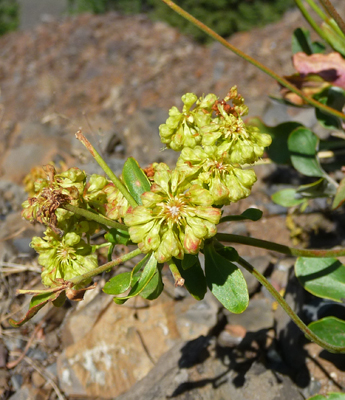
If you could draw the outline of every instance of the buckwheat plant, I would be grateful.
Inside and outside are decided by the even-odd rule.
[[[71,300],[82,300],[84,292],[93,288],[90,284],[93,277],[141,254],[142,258],[132,271],[117,274],[104,285],[103,292],[114,296],[115,303],[121,304],[138,295],[150,300],[157,298],[163,290],[161,272],[164,262],[168,264],[176,285],[184,285],[196,299],[201,300],[208,289],[230,312],[241,313],[248,307],[249,298],[246,282],[236,262],[253,274],[274,296],[309,338],[334,351],[343,351],[344,347],[336,343],[328,343],[318,336],[298,318],[267,280],[237,253],[233,247],[227,247],[220,242],[237,242],[299,256],[316,257],[321,253],[316,250],[299,250],[256,239],[217,232],[218,225],[226,220],[259,220],[263,212],[257,209],[248,209],[242,215],[222,217],[224,207],[249,196],[257,177],[251,166],[260,159],[271,142],[271,136],[244,122],[243,118],[249,111],[235,85],[224,98],[220,99],[214,94],[198,97],[190,92],[182,96],[183,107],[181,111],[176,107],[170,108],[168,120],[159,127],[160,138],[167,148],[180,152],[175,168],[171,169],[164,163],[153,163],[144,171],[132,157],[125,162],[121,178],[117,178],[80,130],[76,135],[104,170],[108,178],[95,174],[88,177],[83,170],[72,168],[58,173],[52,164],[44,167],[46,177],[39,176],[30,186],[31,197],[23,203],[23,217],[32,223],[38,222],[47,226],[43,237],[34,237],[30,245],[39,253],[38,261],[42,268],[42,282],[48,289],[18,292],[33,294],[29,311],[21,321],[10,320],[13,326],[21,326],[49,302],[61,307],[67,297]],[[137,244],[137,248],[117,259],[112,259],[114,247],[119,244],[127,246]],[[102,247],[108,247],[108,263],[99,266],[97,252]],[[92,235],[104,231],[105,244],[92,244]],[[332,256],[345,254],[343,249],[322,254]],[[202,269],[198,255],[201,251],[205,256],[205,265]]]
[[[267,289],[309,339],[314,341],[331,352],[345,352],[345,322],[331,317],[305,325],[263,275],[259,272],[226,243],[238,243],[263,248],[297,257],[296,273],[304,287],[315,295],[342,302],[345,267],[335,257],[345,256],[345,249],[329,250],[311,250],[297,249],[258,239],[219,232],[219,225],[224,221],[259,220],[263,213],[255,208],[248,209],[240,215],[223,215],[225,207],[248,197],[257,178],[252,168],[262,157],[271,144],[273,136],[243,120],[249,109],[234,85],[223,99],[212,93],[199,97],[191,92],[182,96],[182,108],[171,107],[167,121],[158,128],[164,146],[180,153],[174,169],[163,163],[153,163],[143,171],[134,158],[128,158],[124,165],[121,177],[116,176],[88,140],[79,131],[76,135],[103,169],[107,177],[94,174],[88,177],[82,169],[74,168],[57,172],[52,165],[45,166],[46,177],[39,176],[33,184],[28,177],[25,182],[32,195],[23,205],[23,217],[29,221],[42,223],[47,227],[43,237],[34,237],[31,245],[39,254],[38,261],[42,268],[42,282],[48,289],[17,292],[33,294],[29,310],[20,321],[9,320],[16,328],[28,321],[48,302],[60,307],[67,299],[81,301],[86,290],[93,289],[92,278],[140,255],[141,259],[131,271],[115,274],[105,285],[102,291],[113,296],[115,304],[121,304],[138,295],[149,300],[157,298],[163,290],[161,271],[165,262],[169,267],[176,285],[185,287],[195,299],[202,300],[208,288],[229,312],[240,313],[247,308],[249,301],[247,285],[238,264],[255,276]],[[230,45],[212,31],[169,0],[163,0],[168,5],[223,44],[267,72],[263,66]],[[114,249],[118,245],[137,247],[113,261]],[[273,77],[304,99],[308,97],[271,71]],[[98,249],[107,247],[108,262],[98,266]],[[92,238],[104,233],[105,243],[92,244]],[[204,266],[200,263],[199,253],[204,253]],[[313,100],[316,104],[327,111],[327,106]]]

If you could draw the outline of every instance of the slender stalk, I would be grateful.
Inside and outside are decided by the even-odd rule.
[[[314,99],[307,96],[284,78],[278,75],[273,71],[261,63],[240,50],[232,45],[219,35],[207,26],[197,19],[178,6],[171,0],[160,0],[165,3],[177,13],[192,23],[211,37],[233,52],[237,55],[249,62],[259,69],[265,73],[270,76],[282,85],[290,90],[295,93],[308,103],[313,106],[339,118],[345,120],[345,114],[338,111],[319,102]]]
[[[295,0],[296,5],[297,5],[301,12],[303,16],[310,25],[314,30],[324,41],[328,42],[328,41],[324,33],[321,28],[317,24],[308,12],[304,6],[302,1],[300,0]]]
[[[92,220],[104,225],[117,229],[125,231],[128,231],[128,227],[115,221],[109,219],[99,214],[83,209],[77,207],[70,204],[66,204],[61,208],[63,208],[74,213],[82,216],[90,220]]]
[[[345,35],[345,24],[344,20],[343,20],[335,9],[331,2],[328,0],[320,0],[321,3],[330,15],[335,21],[343,34]]]
[[[231,234],[221,233],[217,233],[216,236],[217,239],[222,242],[229,242],[236,243],[262,248],[273,251],[292,256],[300,257],[336,257],[345,256],[345,249],[343,248],[335,250],[327,250],[305,249],[298,249],[272,242],[254,238]]]
[[[172,274],[175,281],[175,286],[183,286],[185,281],[182,277],[175,263],[171,260],[169,261],[168,262],[169,268]]]
[[[102,265],[82,275],[73,278],[68,281],[72,283],[76,285],[86,280],[104,272],[118,265],[135,257],[141,253],[140,249],[139,248],[135,250],[118,258],[117,259]]]
[[[343,32],[342,31],[334,20],[330,19],[330,15],[325,14],[315,3],[313,0],[306,0],[306,1],[310,6],[319,16],[322,20],[334,30],[336,31],[336,32],[339,36],[343,36]],[[328,12],[327,8],[322,4],[324,9]]]
[[[337,346],[332,345],[318,337],[318,336],[311,331],[295,313],[275,288],[270,284],[266,278],[249,263],[240,256],[237,262],[257,279],[269,292],[277,301],[281,306],[284,310],[295,323],[304,333],[308,339],[313,341],[322,347],[329,351],[333,353],[345,353],[345,347]]]
[[[327,22],[328,16],[317,6],[313,0],[306,0],[306,1],[309,5],[319,16],[323,21]]]
[[[130,194],[126,188],[113,172],[93,146],[91,144],[79,130],[76,134],[76,138],[82,142],[82,143],[89,151],[106,174],[127,200],[132,207],[136,207],[138,205],[134,199]]]

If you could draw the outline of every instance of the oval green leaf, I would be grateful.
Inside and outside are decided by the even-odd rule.
[[[310,198],[329,197],[335,195],[336,191],[336,187],[334,183],[329,181],[325,178],[321,178],[315,182],[308,184],[299,186],[295,193],[297,193],[302,196],[306,198]]]
[[[304,200],[306,199],[301,198],[301,196],[297,194],[297,190],[292,188],[288,189],[284,189],[273,194],[271,197],[274,202],[284,207],[290,207],[298,205],[306,201]]]
[[[341,303],[345,297],[345,266],[341,264],[341,262],[334,258],[313,258],[299,257],[295,264],[295,273],[299,281],[304,288],[311,293],[316,296],[333,300]]]
[[[197,257],[192,266],[185,270],[182,265],[183,261],[174,258],[174,262],[178,269],[183,279],[185,280],[184,285],[190,294],[197,300],[202,300],[207,292],[207,286],[205,276],[203,271],[201,267],[199,259]]]
[[[322,177],[326,174],[321,167],[317,158],[317,150],[319,142],[318,138],[312,131],[308,129],[303,127],[299,127],[292,132],[289,137],[288,142],[288,147],[290,154],[291,161],[295,169],[307,176]]]
[[[290,164],[290,153],[287,144],[288,138],[292,131],[293,131],[297,128],[303,126],[300,123],[291,121],[289,122],[285,122],[273,127],[265,125],[260,118],[255,117],[249,119],[249,124],[255,126],[263,133],[267,133],[271,136],[272,140],[271,144],[266,150],[271,160],[278,164]]]
[[[140,294],[140,296],[148,300],[153,300],[157,298],[162,293],[164,286],[162,279],[162,276],[161,271],[163,264],[158,264],[156,272],[151,280]]]
[[[38,312],[43,307],[50,302],[53,302],[57,300],[61,294],[62,291],[53,292],[50,290],[33,296],[30,302],[29,309],[26,314],[21,320],[17,321],[11,318],[8,320],[11,326],[16,327],[16,328],[21,326],[27,322],[35,316]]]
[[[131,272],[125,272],[117,275],[110,279],[104,286],[103,291],[107,294],[112,295],[116,295],[124,293],[125,291],[129,289],[131,282]]]
[[[311,331],[323,340],[330,344],[334,346],[343,347],[345,348],[345,321],[339,319],[335,317],[327,317],[320,320],[311,323],[308,326]]]
[[[157,270],[157,261],[152,252],[149,260],[146,264],[140,277],[136,283],[135,283],[127,296],[123,297],[115,297],[113,301],[117,304],[121,304],[125,303],[128,299],[136,296],[140,294],[145,288],[149,283],[154,276]],[[134,268],[132,272],[133,274]]]
[[[186,270],[192,267],[198,260],[198,255],[186,254],[184,254],[184,257],[181,263],[182,268],[185,270]]]
[[[216,252],[212,242],[205,246],[205,268],[206,282],[212,293],[223,305],[227,309],[231,312],[236,313],[241,313],[248,307],[249,299],[247,285],[242,273],[237,266],[226,259]]]
[[[260,220],[263,214],[264,213],[260,210],[256,208],[250,208],[246,210],[240,215],[232,215],[226,216],[220,219],[220,223],[228,221],[236,221],[247,220],[256,221]]]
[[[131,157],[127,159],[124,165],[122,175],[129,192],[138,204],[142,205],[141,196],[144,192],[150,191],[151,186],[149,181],[147,177],[143,171],[140,167],[138,163],[134,158]]]
[[[345,102],[345,92],[343,88],[333,86],[326,89],[319,95],[314,96],[320,102],[325,104],[331,108],[342,112]],[[339,118],[327,113],[320,109],[315,109],[315,113],[319,123],[323,126],[328,129],[333,129],[338,130],[342,129],[342,120]]]

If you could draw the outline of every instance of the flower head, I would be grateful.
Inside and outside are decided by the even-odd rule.
[[[195,254],[202,248],[204,240],[215,235],[216,231],[216,225],[219,221],[221,214],[219,209],[212,207],[213,199],[209,192],[198,185],[190,185],[190,183],[180,171],[171,171],[164,163],[157,165],[153,184],[150,192],[146,192],[141,196],[143,205],[129,209],[124,219],[125,224],[130,227],[129,232],[132,241],[138,244],[139,248],[145,253],[153,251],[158,262],[165,262],[174,257],[183,259],[184,253]]]
[[[242,116],[246,115],[248,111],[247,105],[245,107],[243,97],[237,94],[237,89],[235,85],[230,91],[228,95],[224,100],[216,102],[214,106],[217,116],[207,125],[203,126],[200,130],[202,137],[201,146],[220,145],[225,142],[229,144],[228,148],[229,162],[236,164],[251,164],[258,160],[263,154],[265,148],[271,144],[271,136],[260,132],[256,127],[246,125],[242,119]],[[232,100],[233,107],[226,102]]]
[[[196,95],[192,93],[188,93],[181,97],[184,105],[181,113],[177,107],[172,107],[169,111],[169,117],[165,124],[160,125],[159,129],[162,143],[165,143],[169,147],[176,151],[180,151],[184,147],[190,147],[192,148],[201,142],[201,136],[199,132],[200,128],[208,124],[211,120],[212,108],[217,98],[214,94],[210,94],[205,97],[198,99]]]
[[[66,233],[62,238],[51,229],[47,228],[44,238],[37,237],[33,237],[31,245],[39,254],[38,261],[42,267],[42,283],[47,286],[57,286],[61,284],[61,280],[65,281],[77,276],[81,275],[97,267],[98,266],[97,257],[91,246],[84,241],[79,235],[74,232]]]
[[[250,194],[251,188],[257,179],[254,170],[250,169],[243,169],[237,164],[232,164],[228,150],[231,144],[225,142],[219,146],[205,146],[205,149],[198,145],[193,149],[187,148],[183,149],[177,164],[177,169],[183,172],[186,176],[190,176],[193,183],[207,189],[213,197],[215,205],[226,205],[244,198]]]

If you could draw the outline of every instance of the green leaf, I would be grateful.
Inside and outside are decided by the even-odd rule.
[[[113,295],[117,295],[123,293],[127,290],[128,290],[131,284],[131,272],[125,272],[117,275],[111,278],[104,286],[103,290],[106,294]]]
[[[151,185],[147,177],[143,171],[140,167],[138,163],[134,158],[131,157],[127,159],[124,165],[122,175],[125,183],[130,193],[137,203],[140,205],[142,204],[141,198],[140,196],[145,192],[151,191],[150,190]]]
[[[140,296],[148,300],[153,300],[157,298],[162,293],[164,286],[162,279],[161,268],[162,270],[163,264],[159,264],[157,267],[156,272],[151,280],[140,294]]]
[[[337,189],[335,197],[332,205],[332,209],[335,209],[339,207],[344,203],[345,199],[345,178],[343,178],[340,183]]]
[[[308,291],[314,295],[323,298],[325,298],[340,302],[345,298],[345,266],[335,258],[309,258],[299,257],[295,264],[295,273],[302,286]]]
[[[242,273],[237,266],[226,259],[216,252],[212,243],[205,245],[205,272],[207,284],[214,296],[222,303],[225,308],[234,313],[241,313],[248,307],[249,299],[247,285]]]
[[[308,184],[299,186],[295,193],[297,193],[305,198],[312,198],[327,197],[334,196],[336,192],[336,186],[331,182],[324,178],[321,178],[315,182]]]
[[[310,36],[309,30],[302,28],[298,28],[293,32],[292,43],[292,53],[295,54],[299,52],[303,52],[309,55],[316,53],[320,53],[324,52],[325,48],[324,44],[317,42],[312,42]]]
[[[217,244],[217,247],[215,247],[217,253],[221,255],[223,257],[230,261],[237,262],[239,258],[238,252],[232,247],[220,245],[222,246],[218,246]]]
[[[207,286],[205,276],[203,271],[201,267],[198,257],[195,262],[192,266],[187,269],[182,268],[183,261],[174,258],[174,262],[178,269],[183,279],[185,280],[184,285],[190,294],[197,300],[202,300],[207,292]]]
[[[292,53],[295,54],[299,52],[302,52],[308,54],[306,55],[310,55],[313,53],[312,48],[312,43],[310,37],[310,32],[306,29],[300,28],[298,28],[294,30],[292,38]]]
[[[50,302],[57,300],[61,293],[61,291],[53,292],[53,293],[50,291],[36,295],[33,296],[30,302],[29,309],[25,316],[21,320],[17,321],[11,318],[8,320],[11,326],[15,327],[19,327],[30,320],[31,319],[37,314],[40,309]]]
[[[343,108],[345,104],[345,92],[343,88],[333,86],[328,88],[324,90],[321,94],[314,96],[320,102],[334,109],[342,112]],[[315,109],[316,117],[321,125],[328,129],[333,129],[337,130],[342,129],[342,120],[317,108]]]
[[[307,399],[310,400],[345,400],[345,394],[343,393],[329,393],[325,396],[321,395],[316,395],[309,398]]]
[[[64,305],[67,298],[65,290],[64,292],[63,290],[55,300],[52,300],[54,307],[62,307]]]
[[[309,329],[323,340],[330,344],[334,346],[345,347],[345,321],[339,319],[335,317],[326,317],[322,319],[314,322],[308,325]]]
[[[247,220],[256,221],[260,220],[263,214],[264,213],[260,210],[256,208],[250,208],[246,210],[240,215],[232,215],[226,216],[220,219],[220,223],[228,221],[236,221]]]
[[[146,254],[144,258],[138,262],[131,272],[131,286],[133,287],[139,279],[141,275],[140,272],[140,271],[144,265],[145,265],[148,260],[150,256],[150,254]]]
[[[184,257],[181,263],[183,269],[186,270],[192,267],[198,260],[198,255],[186,254],[184,254]]]
[[[268,154],[272,161],[278,164],[290,164],[290,153],[287,144],[288,138],[292,131],[299,127],[302,127],[302,124],[295,122],[288,122],[282,123],[276,126],[271,127],[264,124],[261,119],[256,117],[256,118],[249,118],[249,124],[255,126],[263,133],[267,133],[271,136],[272,140],[271,144],[266,150]]]
[[[120,229],[111,228],[104,236],[105,240],[111,243],[116,244],[120,244],[127,245],[130,240],[130,237],[128,231],[118,230]]]
[[[290,188],[292,189],[284,189],[273,194],[271,197],[274,202],[284,207],[289,207],[296,206],[306,201],[305,199],[301,198],[301,195],[298,195],[296,189]]]
[[[326,46],[321,42],[316,41],[312,43],[312,51],[314,54],[319,53],[324,53],[326,49]]]
[[[121,304],[125,303],[128,299],[136,296],[140,294],[145,288],[149,283],[155,274],[157,269],[157,261],[153,253],[152,253],[148,261],[145,266],[143,271],[139,279],[133,286],[128,295],[124,297],[115,297],[113,301],[117,304]]]
[[[317,151],[319,140],[317,136],[310,130],[303,127],[301,127],[294,130],[290,135],[288,141],[288,149],[289,147],[291,161],[295,169],[307,176],[322,177],[326,174],[321,167],[317,158]]]

